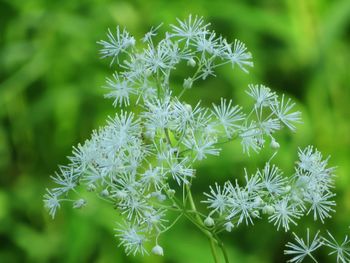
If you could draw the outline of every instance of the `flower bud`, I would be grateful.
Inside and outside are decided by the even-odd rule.
[[[258,210],[255,210],[251,212],[252,217],[255,218],[259,218],[260,216],[260,214]]]
[[[105,190],[101,191],[100,195],[103,197],[108,197],[109,195],[109,191],[107,189],[103,189]]]
[[[269,205],[267,205],[263,208],[262,212],[265,214],[270,215],[274,214],[275,210],[273,206]]]
[[[259,206],[264,203],[263,202],[263,201],[260,196],[257,196],[254,200],[254,205]]]
[[[197,66],[196,65],[196,61],[192,58],[191,58],[187,61],[187,65],[193,67]]]
[[[85,206],[86,205],[86,201],[84,199],[80,199],[78,200],[73,203],[73,208],[78,209],[79,209]]]
[[[174,189],[170,189],[166,191],[168,192],[166,193],[170,196],[168,197],[173,197],[175,194],[175,190]]]
[[[233,227],[235,226],[229,221],[230,222],[226,222],[224,225],[225,229],[227,232],[231,232]]]
[[[215,223],[213,219],[209,216],[204,220],[204,225],[208,227],[210,227],[214,226],[214,222]]]
[[[164,255],[163,250],[163,248],[161,246],[157,245],[153,247],[151,251],[153,254],[157,255],[162,256]]]
[[[96,190],[96,186],[93,184],[89,184],[87,188],[87,191],[92,192]]]
[[[270,144],[270,147],[275,150],[279,149],[280,148],[280,144],[274,139],[273,138]]]
[[[193,81],[192,78],[188,78],[184,80],[183,86],[185,89],[189,89],[192,88]]]

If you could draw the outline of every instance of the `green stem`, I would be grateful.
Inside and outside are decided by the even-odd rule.
[[[219,238],[216,234],[215,236],[218,241],[218,245],[220,248],[222,252],[224,257],[225,263],[229,263],[229,258],[226,250],[224,246],[224,244]]]
[[[216,249],[216,243],[218,243],[217,241],[209,231],[203,228],[203,223],[201,218],[198,213],[195,213],[195,217],[198,223],[201,227],[200,226],[201,231],[207,235],[209,239],[210,243],[211,250],[214,260],[215,263],[218,263],[219,261]],[[186,186],[187,190],[187,194],[190,205],[193,211],[197,212],[197,211],[192,195],[190,188],[187,184]]]

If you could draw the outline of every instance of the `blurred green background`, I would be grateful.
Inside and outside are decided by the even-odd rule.
[[[126,257],[114,237],[113,229],[117,218],[114,210],[94,199],[89,200],[89,204],[83,211],[72,210],[69,205],[60,210],[56,219],[51,220],[43,207],[42,197],[46,188],[52,185],[49,178],[59,164],[64,164],[72,146],[88,138],[92,129],[104,124],[106,116],[115,112],[111,102],[103,98],[104,79],[112,73],[109,62],[99,59],[97,40],[104,39],[107,28],[113,28],[118,24],[126,27],[138,40],[153,25],[173,23],[176,17],[185,18],[190,13],[204,16],[216,31],[231,40],[237,38],[245,42],[254,57],[255,66],[248,75],[228,66],[218,72],[219,79],[211,79],[203,85],[194,87],[185,97],[191,103],[201,99],[205,105],[222,97],[231,97],[239,104],[246,105],[250,103],[244,92],[249,83],[262,83],[293,98],[302,112],[304,124],[299,126],[296,134],[281,132],[278,137],[281,147],[275,161],[287,174],[292,172],[298,146],[313,144],[326,155],[331,155],[330,164],[337,167],[337,213],[323,225],[313,221],[310,216],[299,222],[299,226],[291,229],[303,235],[307,229],[329,229],[339,238],[349,232],[350,216],[350,0],[266,0],[176,1],[62,0],[58,1],[40,0],[0,0],[0,262],[208,262],[212,262],[209,245],[205,237],[184,220],[161,238],[160,242],[165,250],[165,257]],[[252,227],[242,226],[231,233],[223,235],[232,262],[284,262],[283,248],[286,242],[291,240],[291,234],[278,231],[265,220],[260,220]],[[195,198],[200,200],[210,184],[242,176],[244,167],[253,172],[268,159],[271,153],[267,148],[260,155],[244,156],[238,142],[225,146],[221,157],[211,159],[198,165],[198,177],[194,184]],[[335,262],[335,258],[324,258],[321,252],[322,262]]]

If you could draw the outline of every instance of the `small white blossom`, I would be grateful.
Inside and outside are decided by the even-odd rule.
[[[317,262],[314,258],[311,253],[318,249],[322,244],[322,243],[319,237],[318,238],[319,232],[317,232],[315,236],[312,240],[310,238],[309,229],[307,229],[307,234],[306,241],[305,241],[301,238],[299,238],[294,232],[293,234],[295,238],[296,243],[294,243],[288,242],[286,246],[288,249],[283,252],[287,255],[292,255],[293,257],[292,259],[287,262],[292,262],[299,263],[303,261],[306,256],[308,256],[312,258],[315,262]]]
[[[47,189],[47,193],[44,196],[44,201],[45,207],[49,210],[49,214],[50,214],[52,218],[54,218],[56,213],[57,209],[60,208],[60,201],[58,198],[57,194],[54,193]]]
[[[201,17],[195,16],[193,19],[192,15],[189,15],[188,19],[183,21],[179,19],[177,19],[179,25],[171,25],[173,32],[171,35],[173,37],[180,37],[178,38],[183,39],[186,41],[186,45],[189,45],[189,42],[196,37],[206,35],[207,33],[207,27],[211,24],[205,24],[203,18]]]
[[[121,30],[120,29],[117,25],[116,30],[114,35],[111,30],[108,30],[108,35],[107,33],[108,41],[100,40],[102,41],[96,42],[99,44],[103,46],[103,47],[100,51],[102,58],[108,57],[112,57],[112,61],[111,64],[116,60],[119,54],[123,52],[126,52],[127,48],[128,48],[135,45],[135,41],[134,37],[130,36],[128,32],[125,29]]]
[[[300,123],[301,121],[301,113],[298,111],[291,112],[292,108],[294,107],[295,103],[292,103],[290,99],[289,98],[286,102],[284,97],[286,96],[282,95],[282,99],[280,101],[276,98],[274,103],[270,105],[270,106],[274,113],[280,120],[282,122],[287,126],[290,130],[295,131],[295,123]]]
[[[336,254],[337,258],[337,263],[346,263],[350,262],[350,240],[347,235],[345,237],[343,242],[342,243],[338,243],[337,241],[329,231],[327,231],[328,235],[329,238],[323,238],[324,244],[324,245],[328,247],[332,250],[329,254],[330,255]]]
[[[204,193],[205,196],[207,196],[207,200],[201,202],[208,204],[208,208],[213,209],[212,211],[214,212],[218,212],[220,216],[221,215],[222,215],[225,210],[227,209],[228,205],[229,192],[227,187],[222,187],[216,183],[215,184],[215,191],[212,186],[208,187],[210,188],[210,193]]]
[[[126,105],[127,107],[130,103],[130,95],[135,93],[131,83],[125,79],[121,79],[117,73],[113,73],[113,79],[107,78],[106,82],[107,84],[105,88],[110,90],[108,94],[105,95],[105,98],[110,98],[114,99],[113,105],[114,107]]]
[[[270,88],[267,87],[263,85],[254,85],[250,84],[249,86],[248,84],[249,90],[245,92],[255,100],[255,105],[254,105],[256,108],[267,107],[271,106],[275,101],[277,97],[276,93],[271,91]]]
[[[73,203],[73,208],[78,209],[82,208],[82,207],[86,206],[86,202],[87,204],[86,200],[81,198],[82,199],[79,199]]]
[[[239,122],[243,120],[244,116],[241,112],[241,108],[238,106],[232,106],[232,100],[231,100],[227,103],[226,104],[226,99],[221,98],[220,106],[213,104],[214,110],[213,109],[213,114],[217,117],[221,125],[224,127],[227,137],[230,138],[235,131],[239,128],[242,126]]]
[[[235,40],[233,45],[233,49],[231,49],[231,44],[226,44],[226,51],[225,55],[231,62],[232,66],[238,65],[243,71],[247,73],[249,71],[245,68],[248,67],[253,67],[252,56],[250,52],[247,52],[247,49],[244,43],[236,39]]]
[[[282,227],[287,231],[288,231],[290,227],[290,223],[297,225],[296,221],[295,220],[301,218],[302,214],[297,208],[290,203],[288,199],[282,199],[282,200],[276,203],[274,207],[275,209],[275,213],[270,216],[269,217],[269,222],[273,222],[276,227],[277,225],[277,230],[278,230]]]
[[[145,235],[144,230],[136,228],[135,226],[131,226],[126,224],[125,226],[121,225],[117,225],[119,226],[114,230],[118,233],[115,236],[119,237],[120,241],[120,245],[124,245],[125,249],[127,255],[131,254],[135,255],[138,253],[144,254],[148,254],[146,249],[144,246],[145,244],[148,240]]]

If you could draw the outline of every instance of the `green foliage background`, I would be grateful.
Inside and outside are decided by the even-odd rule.
[[[184,98],[191,103],[200,99],[207,105],[223,96],[233,98],[236,103],[246,105],[250,103],[244,91],[249,83],[262,83],[293,98],[302,112],[304,124],[299,126],[296,134],[279,133],[281,148],[275,162],[288,173],[292,172],[298,146],[313,144],[326,155],[331,155],[330,164],[337,167],[337,213],[323,225],[313,221],[310,216],[291,229],[305,235],[307,226],[313,229],[330,229],[338,237],[350,232],[350,99],[350,0],[258,0],[176,1],[62,0],[58,1],[40,0],[0,0],[0,262],[212,262],[208,241],[194,227],[183,221],[162,237],[160,241],[165,250],[165,257],[126,257],[113,236],[113,228],[118,217],[114,210],[94,199],[89,200],[89,205],[83,210],[72,210],[69,204],[60,210],[56,220],[51,220],[43,208],[42,195],[51,184],[49,177],[59,164],[64,164],[72,146],[88,138],[92,129],[104,124],[105,117],[115,113],[110,101],[103,99],[104,78],[113,72],[108,63],[99,59],[96,41],[104,38],[108,27],[113,28],[118,24],[126,27],[138,39],[153,25],[173,23],[176,17],[184,18],[190,13],[204,16],[216,31],[232,40],[237,38],[245,42],[253,54],[255,66],[248,75],[227,66],[218,72],[219,78],[196,86]],[[224,237],[232,262],[284,262],[283,245],[292,238],[291,234],[278,231],[265,220],[260,220],[252,227],[242,226]],[[197,178],[194,184],[195,198],[199,200],[209,184],[242,177],[244,167],[253,172],[268,159],[271,153],[267,148],[260,155],[244,156],[238,142],[225,146],[221,156],[199,164]],[[335,258],[324,258],[324,253],[320,253],[321,262],[335,262]]]

